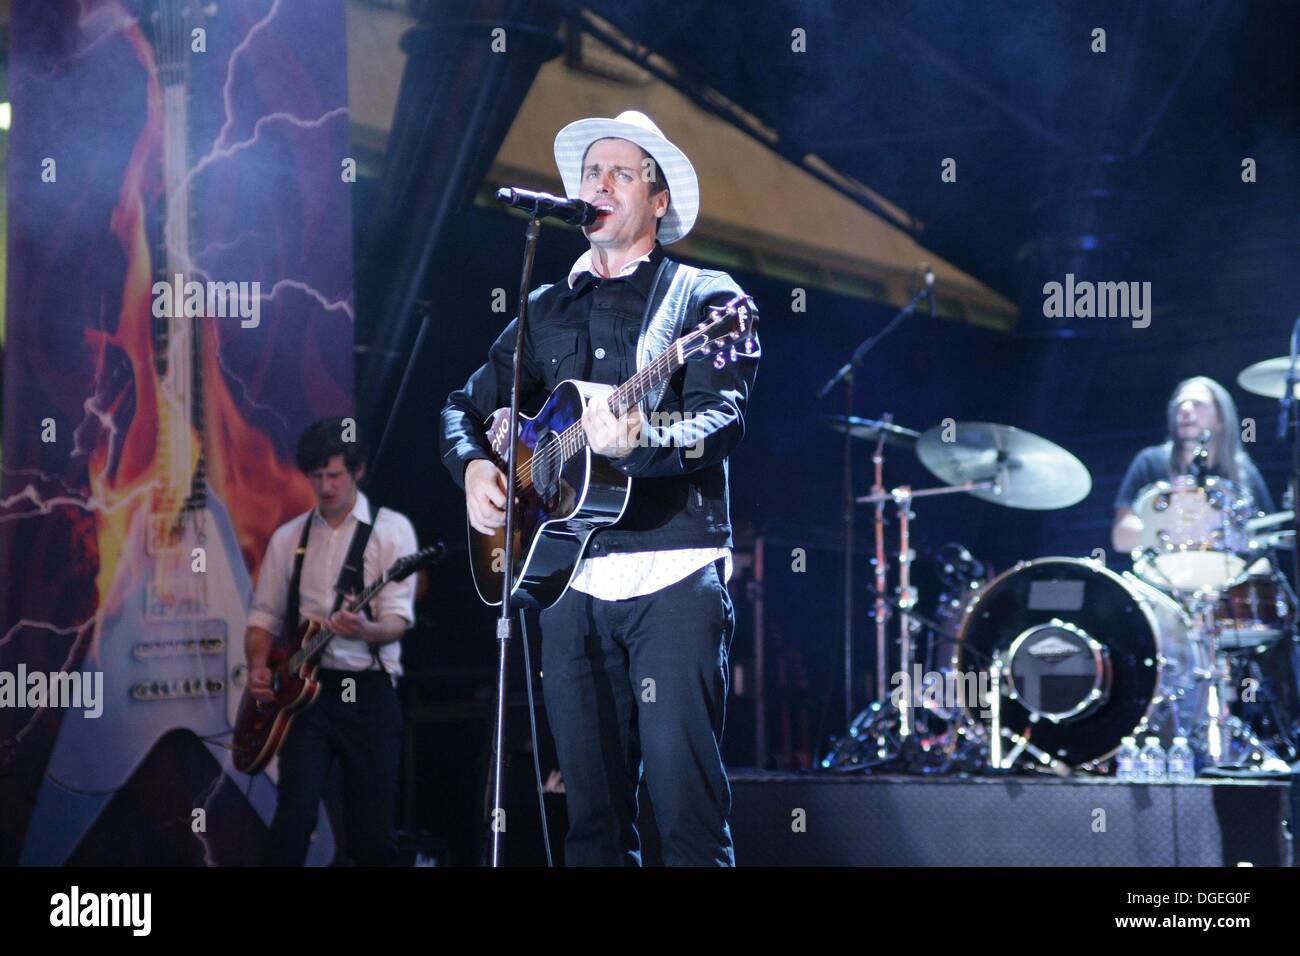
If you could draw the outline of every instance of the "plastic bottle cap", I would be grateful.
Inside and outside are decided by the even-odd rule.
[[[1187,738],[1180,736],[1174,738],[1173,743],[1176,745],[1187,745]]]
[[[1147,745],[1159,745],[1159,738],[1155,736],[1149,736],[1145,738]]]
[[[1136,745],[1136,738],[1131,736],[1127,736],[1122,738],[1122,744],[1131,745]]]

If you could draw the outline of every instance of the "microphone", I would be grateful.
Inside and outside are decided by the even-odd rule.
[[[510,206],[523,209],[531,213],[538,218],[555,218],[572,225],[583,226],[593,224],[599,218],[595,207],[579,199],[568,199],[541,192],[512,187],[503,187],[498,190],[496,195],[499,200]]]
[[[1203,487],[1207,476],[1208,458],[1208,446],[1212,437],[1212,432],[1208,429],[1203,429],[1198,436],[1198,446],[1193,455],[1191,463],[1192,474],[1196,479],[1198,486]]]

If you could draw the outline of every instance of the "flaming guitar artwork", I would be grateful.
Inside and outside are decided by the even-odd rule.
[[[238,533],[219,491],[237,485],[233,457],[255,458],[270,471],[262,488],[277,491],[274,506],[263,495],[261,521],[278,516],[287,505],[309,505],[306,482],[279,463],[265,435],[243,422],[222,378],[212,317],[153,309],[155,282],[207,278],[192,257],[189,55],[192,26],[218,7],[189,0],[158,0],[154,12],[124,32],[149,76],[148,118],[136,144],[112,226],[128,262],[117,329],[106,339],[131,357],[134,412],[111,468],[104,447],[91,457],[92,488],[101,499],[118,504],[97,514],[99,608],[82,670],[104,673],[103,714],[98,720],[65,713],[28,827],[22,864],[65,863],[111,800],[165,735],[180,729],[195,735],[268,825],[275,807],[275,789],[267,775],[246,776],[234,768],[229,742],[245,676],[243,637],[251,587]],[[333,838],[323,809],[308,864],[327,863],[333,855]],[[256,496],[249,492],[242,508],[258,512]]]

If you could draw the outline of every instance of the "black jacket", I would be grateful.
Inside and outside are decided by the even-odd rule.
[[[622,519],[613,527],[594,533],[588,555],[731,545],[727,459],[745,432],[744,414],[756,372],[757,358],[742,358],[718,369],[710,359],[693,360],[673,375],[655,411],[667,414],[668,424],[643,424],[650,437],[624,458],[612,461],[619,471],[634,479],[631,499]],[[523,367],[522,410],[533,414],[562,380],[573,378],[618,386],[632,368],[591,361],[591,286],[616,289],[624,301],[639,306],[641,330],[653,315],[678,264],[671,259],[655,284],[663,253],[657,244],[650,258],[630,278],[592,283],[579,279],[571,291],[566,280],[531,292]],[[487,362],[471,375],[465,386],[449,395],[441,416],[441,457],[456,484],[463,488],[463,470],[471,459],[490,459],[482,424],[493,411],[509,404],[516,321],[511,321],[490,349]],[[742,290],[726,273],[702,269],[694,284],[684,332],[705,317],[705,308],[727,302]]]

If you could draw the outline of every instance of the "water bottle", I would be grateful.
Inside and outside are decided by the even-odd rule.
[[[1122,744],[1116,758],[1116,779],[1125,782],[1135,782],[1138,778],[1137,763],[1139,751],[1134,737],[1127,736],[1122,739]]]
[[[1138,769],[1140,778],[1146,783],[1159,782],[1164,779],[1166,770],[1166,756],[1157,736],[1148,736],[1138,758]]]
[[[1177,736],[1173,741],[1167,757],[1167,779],[1174,782],[1181,782],[1195,779],[1196,774],[1194,754],[1185,737]]]

